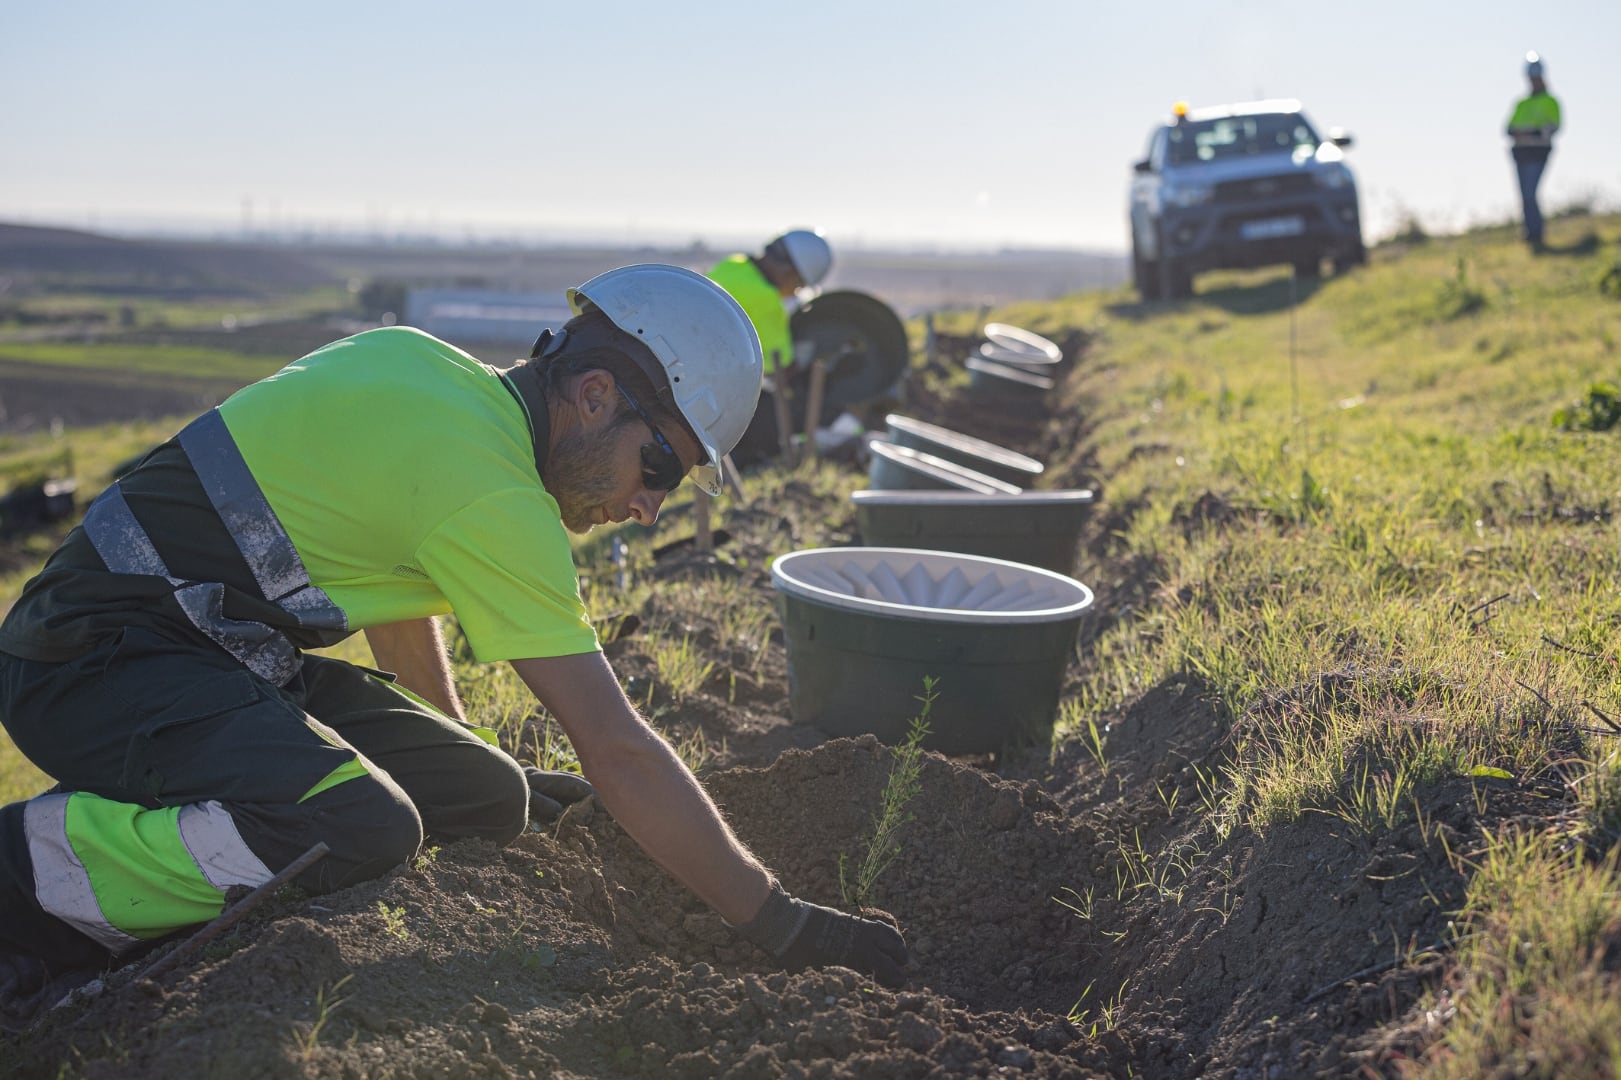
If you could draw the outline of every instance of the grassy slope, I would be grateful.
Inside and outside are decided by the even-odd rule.
[[[1073,390],[1091,429],[1090,449],[1121,527],[1114,556],[1153,568],[1147,605],[1099,641],[1078,715],[1115,707],[1171,675],[1197,676],[1239,716],[1263,696],[1332,677],[1340,691],[1326,706],[1258,712],[1218,788],[1226,824],[1263,829],[1314,808],[1385,828],[1422,817],[1424,784],[1447,774],[1499,775],[1577,795],[1578,811],[1553,801],[1546,830],[1493,839],[1475,852],[1468,926],[1480,932],[1458,948],[1466,983],[1436,1014],[1453,1019],[1427,1067],[1437,1075],[1476,1075],[1501,1062],[1555,1076],[1619,1061],[1614,985],[1601,960],[1621,931],[1614,862],[1599,857],[1621,836],[1615,744],[1603,715],[1621,720],[1621,557],[1612,516],[1621,483],[1620,431],[1561,433],[1549,418],[1620,369],[1621,302],[1600,292],[1598,279],[1621,259],[1621,221],[1578,219],[1558,223],[1554,244],[1575,250],[1535,259],[1501,231],[1379,252],[1368,271],[1321,283],[1291,312],[1289,279],[1266,274],[1210,279],[1193,303],[1141,308],[1119,294],[1002,313],[1031,326],[1091,325],[1101,336]]]

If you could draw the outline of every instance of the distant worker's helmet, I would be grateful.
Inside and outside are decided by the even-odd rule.
[[[830,247],[819,231],[796,229],[785,233],[772,242],[774,246],[779,247],[806,287],[813,287],[824,279],[831,268],[832,254]]]
[[[1543,76],[1543,63],[1537,51],[1529,51],[1525,58],[1525,73],[1528,78],[1538,78]]]
[[[645,343],[661,365],[668,380],[671,399],[700,442],[706,458],[691,473],[694,483],[713,496],[722,492],[722,461],[741,438],[756,410],[762,386],[763,356],[757,332],[739,304],[725,291],[700,274],[673,265],[639,264],[612,269],[566,292],[571,309],[578,315],[591,308],[599,309],[615,326]]]

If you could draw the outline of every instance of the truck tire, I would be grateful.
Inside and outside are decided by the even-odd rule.
[[[1336,274],[1345,273],[1354,268],[1365,265],[1367,261],[1367,251],[1365,246],[1359,245],[1358,247],[1347,253],[1335,257],[1333,261],[1334,270]]]
[[[1316,258],[1295,260],[1294,266],[1295,277],[1303,279],[1315,279],[1321,276],[1321,257]]]
[[[1133,281],[1140,298],[1144,303],[1159,299],[1161,294],[1157,265],[1155,261],[1144,258],[1141,253],[1135,230],[1133,230],[1132,259]]]
[[[1162,233],[1159,237],[1160,258],[1157,265],[1161,299],[1174,301],[1191,297],[1193,293],[1192,284],[1192,273],[1178,260],[1168,256]]]

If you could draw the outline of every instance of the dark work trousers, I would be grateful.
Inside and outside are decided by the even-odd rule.
[[[1534,246],[1543,242],[1544,224],[1538,200],[1537,191],[1548,161],[1549,151],[1544,147],[1517,147],[1512,151],[1521,195],[1524,230],[1524,238]]]
[[[190,630],[155,621],[124,629],[116,639],[67,664],[39,663],[0,653],[0,718],[21,752],[59,782],[57,791],[84,792],[153,810],[217,800],[232,817],[244,843],[274,873],[322,840],[332,851],[296,879],[311,892],[326,892],[378,876],[414,856],[426,835],[445,840],[480,836],[502,845],[521,833],[527,822],[528,787],[520,765],[461,725],[413,699],[380,675],[346,662],[305,654],[301,672],[282,688],[263,680]],[[0,945],[78,966],[107,961],[103,947],[41,909],[34,896],[34,871],[23,831],[24,802],[0,808]],[[345,765],[355,776],[308,795]],[[162,873],[161,868],[121,867],[124,873]],[[366,771],[353,768],[357,754]]]

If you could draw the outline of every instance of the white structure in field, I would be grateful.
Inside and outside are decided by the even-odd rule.
[[[415,327],[451,343],[466,347],[478,344],[531,345],[543,329],[560,327],[571,316],[563,294],[520,293],[468,288],[414,288],[409,291],[400,324]]]

